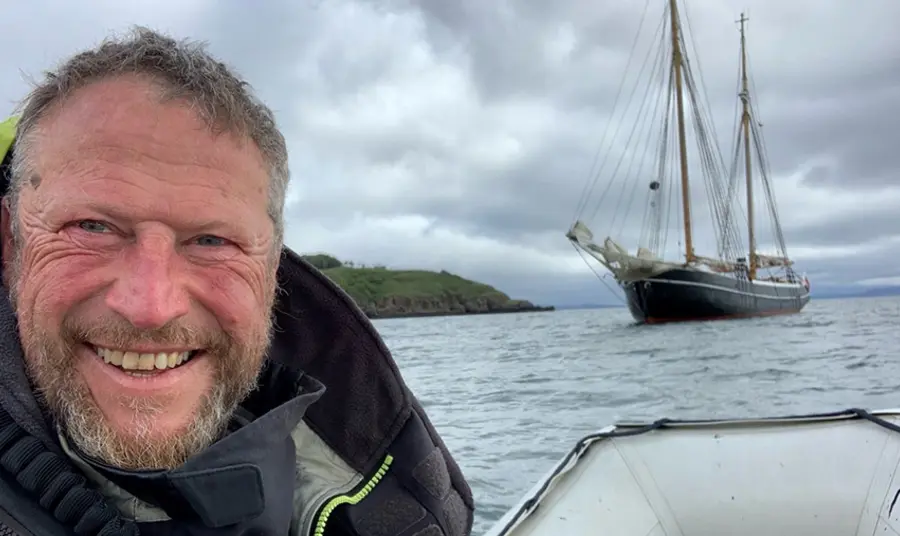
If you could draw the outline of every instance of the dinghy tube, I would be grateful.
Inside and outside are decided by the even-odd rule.
[[[900,409],[871,411],[851,409],[839,412],[785,417],[708,420],[661,420],[650,423],[620,423],[583,438],[527,494],[490,529],[484,536],[777,536],[847,536],[900,535]]]

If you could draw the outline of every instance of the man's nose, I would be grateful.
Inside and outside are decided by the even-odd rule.
[[[134,326],[141,329],[158,329],[189,312],[189,301],[183,281],[183,269],[179,266],[182,260],[177,254],[173,238],[162,234],[140,236],[123,253],[123,262],[119,264],[121,271],[115,282],[106,295],[106,305],[126,319]]]

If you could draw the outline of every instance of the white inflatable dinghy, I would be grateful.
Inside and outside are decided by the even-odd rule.
[[[836,413],[775,418],[695,421],[661,420],[651,424],[625,423],[608,427],[581,440],[532,490],[487,532],[486,536],[778,536],[847,536],[900,535],[900,410],[867,411],[854,409]]]

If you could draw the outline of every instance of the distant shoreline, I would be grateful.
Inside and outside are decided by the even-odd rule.
[[[417,311],[413,312],[399,313],[377,316],[366,315],[372,320],[381,319],[429,318],[436,317],[493,315],[516,314],[543,312],[552,312],[558,309],[554,306],[534,306],[516,309],[463,312],[459,312],[449,311],[445,312],[437,311]]]
[[[320,253],[302,256],[304,260],[317,269],[347,293],[369,319],[414,318],[554,311],[556,307],[537,305],[525,300],[514,299],[490,285],[466,279],[446,271],[408,270],[393,269],[382,266],[367,266],[341,261],[330,255]]]

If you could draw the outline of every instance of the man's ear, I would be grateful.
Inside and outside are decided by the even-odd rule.
[[[7,282],[8,265],[12,258],[12,253],[14,250],[14,242],[12,230],[12,218],[9,203],[9,198],[5,196],[0,199],[0,249],[0,262],[2,262],[2,278],[5,286],[8,288]]]

